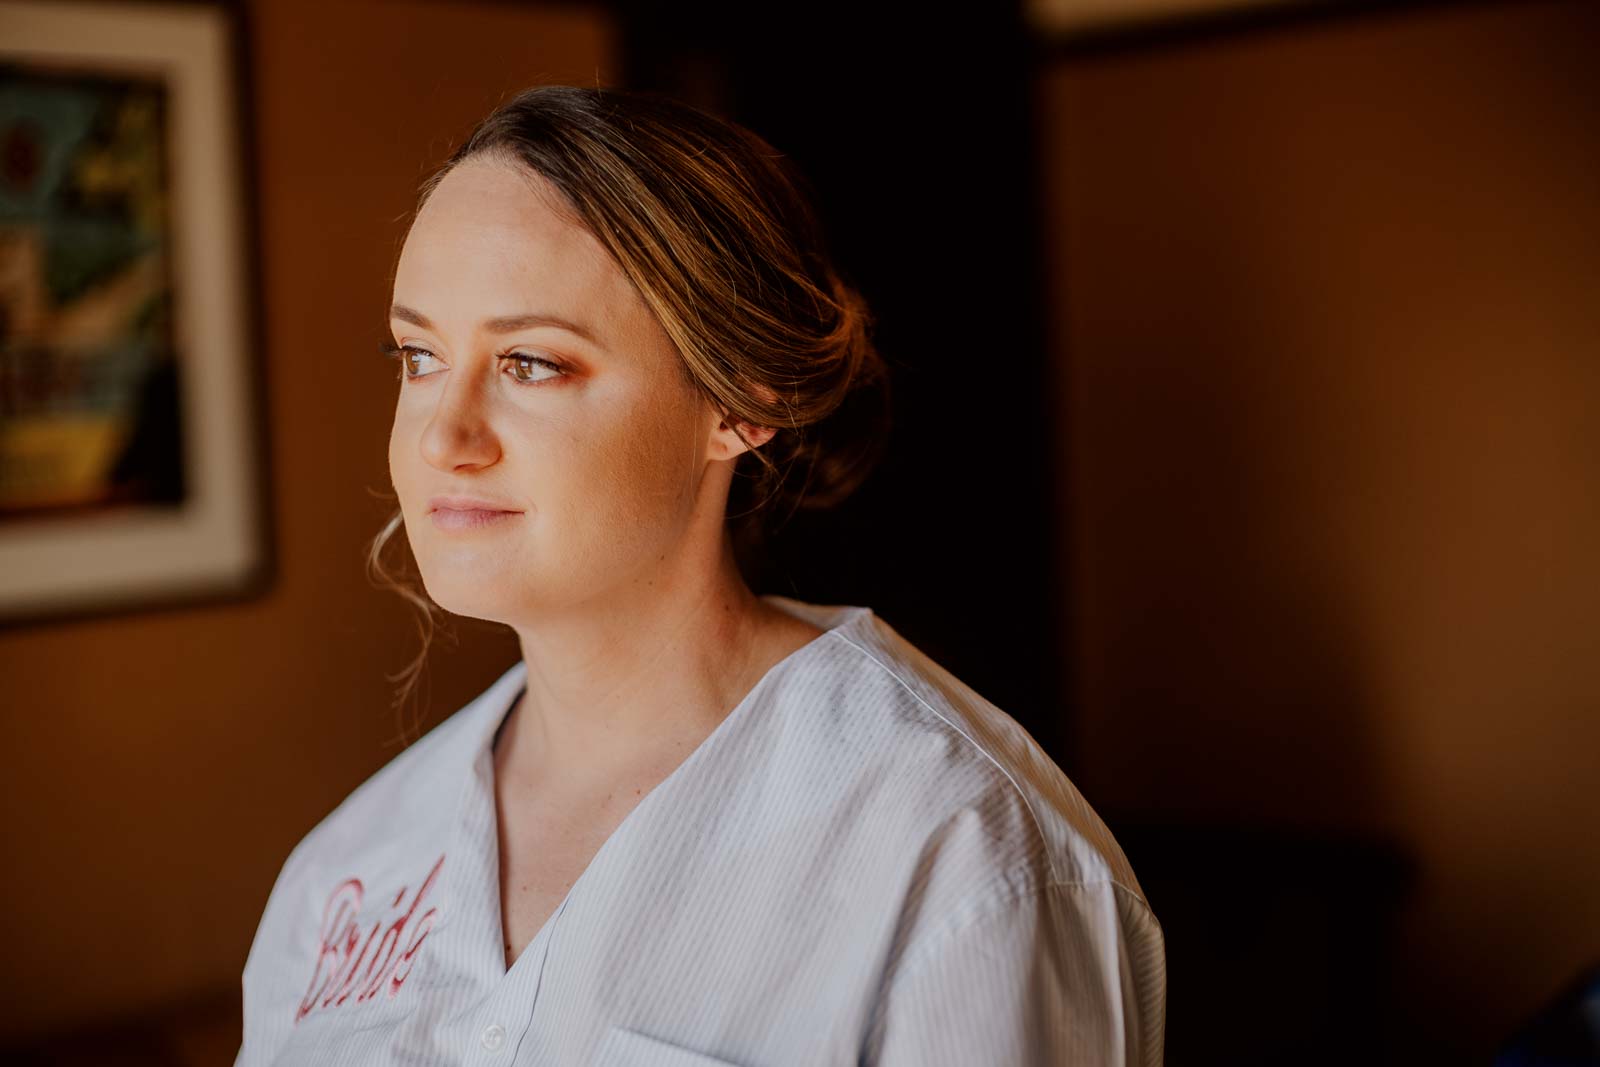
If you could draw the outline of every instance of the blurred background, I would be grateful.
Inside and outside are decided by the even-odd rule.
[[[1029,728],[1121,839],[1168,938],[1170,1064],[1487,1062],[1600,960],[1600,126],[1600,6],[1586,0],[1401,4],[978,2],[925,6],[255,0],[218,6],[232,25],[251,308],[247,331],[268,560],[243,594],[13,620],[0,629],[0,797],[4,797],[0,1063],[230,1065],[239,1040],[239,975],[278,867],[304,833],[401,748],[395,678],[419,647],[410,606],[368,583],[364,549],[391,509],[385,461],[394,368],[377,357],[392,267],[418,184],[507,93],[551,81],[662,89],[752,127],[813,180],[837,258],[877,311],[877,342],[896,369],[897,424],[883,467],[839,513],[798,517],[779,538],[757,591],[865,605]],[[505,628],[460,619],[433,654],[421,692],[424,729],[478,694],[519,653]]]

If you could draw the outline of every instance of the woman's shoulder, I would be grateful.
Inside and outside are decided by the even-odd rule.
[[[968,862],[994,872],[997,892],[1029,892],[1043,884],[1116,885],[1139,906],[1148,906],[1127,859],[1104,822],[1060,768],[1016,719],[913,644],[871,609],[862,609],[829,632],[830,646],[809,676],[795,682],[805,714],[795,717],[808,737],[801,745],[831,750],[818,763],[860,779],[845,790],[868,818],[907,820],[895,830],[923,851],[941,850],[945,865],[970,852]]]

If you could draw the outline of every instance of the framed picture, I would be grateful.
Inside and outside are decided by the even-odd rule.
[[[253,234],[246,198],[238,15],[221,4],[0,0],[0,622],[130,610],[258,592],[268,572],[261,374],[254,361]]]

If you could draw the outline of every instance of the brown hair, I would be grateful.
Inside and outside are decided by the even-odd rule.
[[[559,85],[526,89],[498,106],[421,186],[418,211],[448,172],[475,156],[497,159],[535,171],[561,192],[566,210],[606,248],[655,315],[679,352],[685,380],[723,414],[753,425],[776,428],[771,440],[738,456],[728,504],[729,528],[742,565],[753,559],[762,541],[797,510],[832,507],[861,485],[882,454],[890,416],[888,368],[871,339],[872,317],[863,299],[830,260],[808,182],[784,155],[743,127],[656,93]],[[398,699],[404,701],[424,660],[438,608],[424,592],[394,580],[378,557],[403,520],[397,509],[369,547],[369,573],[423,610],[423,648]]]

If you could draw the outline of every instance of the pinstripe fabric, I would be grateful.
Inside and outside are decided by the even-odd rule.
[[[704,741],[627,815],[509,971],[502,954],[491,738],[525,682],[526,664],[514,664],[482,694],[392,760],[306,835],[282,865],[243,971],[244,1037],[236,1065],[566,1065],[686,1067],[808,1065],[1160,1065],[1166,990],[1162,933],[1119,846],[1071,784],[1017,723],[906,641],[869,608],[763,597],[827,631],[775,665]]]

